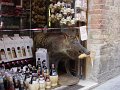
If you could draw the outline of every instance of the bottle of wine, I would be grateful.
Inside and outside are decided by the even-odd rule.
[[[9,77],[8,75],[9,81],[9,86],[8,90],[15,90],[13,81],[13,77],[10,75]]]
[[[46,81],[45,79],[46,85],[46,89],[50,89],[51,88],[51,84],[50,77],[47,73],[46,77]]]
[[[30,77],[26,75],[25,74],[25,78],[24,82],[25,86],[25,90],[28,90],[29,86],[30,83],[31,85],[31,77]]]
[[[32,65],[30,64],[28,64],[28,67],[31,72],[32,69]]]
[[[39,57],[36,65],[37,69],[39,68],[37,67],[41,67],[41,62]]]
[[[12,67],[16,67],[16,66],[15,62],[12,62]]]
[[[13,78],[14,86],[15,90],[19,90],[19,81],[17,76],[14,76]]]
[[[44,66],[43,71],[44,78],[46,78],[47,74],[47,67],[45,67]]]
[[[10,48],[7,48],[7,53],[9,57],[9,59],[12,59],[12,55],[11,50]]]
[[[39,78],[40,74],[42,74],[41,71],[41,67],[38,67],[37,72]]]
[[[19,81],[20,85],[19,83],[19,90],[25,90],[24,85],[24,81],[25,80],[21,79]]]
[[[5,90],[3,77],[4,76],[0,75],[0,90]]]
[[[1,67],[4,71],[6,67],[5,68],[5,63],[3,62],[1,63]]]
[[[9,90],[9,83],[7,77],[6,76],[2,79],[4,79],[4,86],[5,90]]]
[[[12,52],[13,58],[17,58],[17,57],[16,53],[15,48],[12,47]]]
[[[58,82],[58,75],[55,69],[55,65],[53,63],[52,65],[50,73],[50,75],[51,85],[54,86],[52,87],[57,86]]]
[[[1,49],[1,54],[0,52],[1,60],[6,60],[7,58],[6,57],[5,50],[3,49]]]
[[[43,75],[45,79],[47,74],[47,69],[48,69],[46,65],[46,61],[44,60],[43,59],[42,63]]]
[[[40,89],[39,88],[39,84],[38,80],[36,80],[35,81],[34,76],[32,76],[31,81],[29,85],[28,90],[42,90]]]
[[[41,74],[40,76],[39,82],[40,88],[40,90],[45,90],[45,80],[43,76]]]
[[[5,68],[10,69],[11,67],[11,66],[9,62],[7,63],[7,67]]]
[[[54,63],[53,65],[52,63],[51,68],[50,75],[53,76],[54,76],[58,75],[56,71]]]

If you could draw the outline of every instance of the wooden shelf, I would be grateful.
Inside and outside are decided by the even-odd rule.
[[[14,15],[2,14],[0,14],[0,16],[9,17],[21,17],[18,15],[19,16]]]
[[[0,29],[0,32],[5,31],[5,32],[10,31],[14,31],[18,32],[22,31],[20,32],[29,31],[33,31],[38,32],[44,30],[55,30],[66,29],[64,30],[69,29],[71,28],[36,28],[34,29],[15,29],[17,30],[13,29],[15,30],[5,29],[4,30]],[[81,28],[79,27],[72,27],[72,29],[76,29],[77,30]]]
[[[9,60],[5,61],[0,61],[0,63],[4,62],[5,63],[10,62],[14,62],[24,60],[30,60],[34,58],[32,57],[29,58],[19,59],[8,61]]]
[[[2,1],[0,5],[5,5],[10,6],[14,6],[14,3],[3,2]]]

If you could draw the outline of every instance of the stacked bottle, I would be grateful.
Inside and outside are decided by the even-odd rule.
[[[52,63],[50,74],[50,79],[53,87],[57,86],[58,84],[58,75],[55,69],[55,65],[53,64]]]
[[[0,69],[0,90],[28,90],[26,89],[31,90],[44,90],[48,89],[47,90],[58,85],[58,75],[55,69],[55,65],[53,63],[50,71],[50,72],[45,63],[47,62],[43,61],[42,63],[38,63],[40,64],[36,66],[36,67],[29,64],[28,65],[23,67],[21,66],[22,67],[13,68],[9,70],[6,70],[3,66],[2,68],[3,70]]]

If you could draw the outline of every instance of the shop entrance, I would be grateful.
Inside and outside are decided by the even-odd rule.
[[[78,83],[81,79],[85,79],[85,74],[86,76],[85,71],[86,73],[85,69],[86,65],[86,60],[75,61],[73,60],[68,60],[67,62],[61,61],[58,63],[58,69],[57,67],[59,78],[60,76],[60,84],[63,85],[73,85]]]

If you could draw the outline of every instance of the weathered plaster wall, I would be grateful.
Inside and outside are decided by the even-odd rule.
[[[88,44],[88,49],[90,49],[92,51],[96,52],[96,54],[94,58],[94,63],[93,67],[89,66],[90,62],[88,59],[87,63],[87,67],[88,71],[87,75],[87,79],[90,79],[99,82],[103,82],[119,74],[120,74],[120,0],[88,0],[89,2],[89,8],[88,25],[88,37],[89,35]]]

